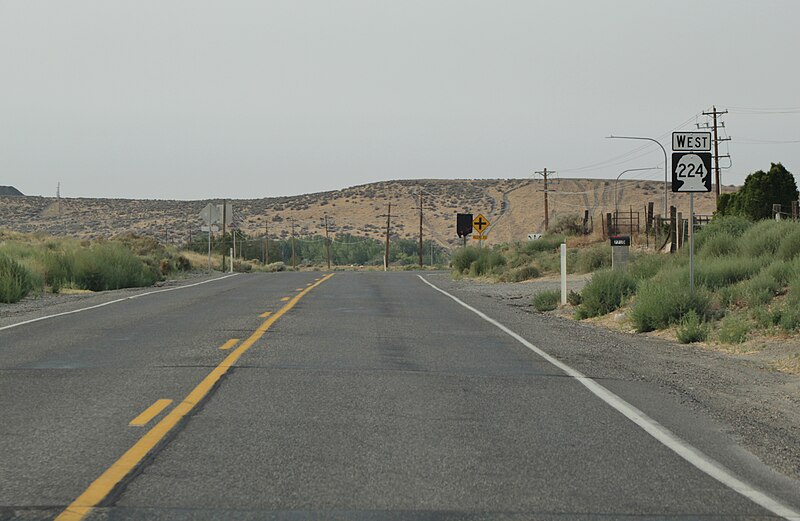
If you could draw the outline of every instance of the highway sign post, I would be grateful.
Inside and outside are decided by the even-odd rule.
[[[473,235],[473,240],[485,241],[487,237],[483,232],[490,226],[490,222],[481,214],[477,214],[479,215],[473,219],[472,224],[473,228],[477,233],[477,235]]]
[[[470,213],[457,213],[457,225],[456,229],[458,237],[463,238],[464,246],[466,246],[466,240],[467,236],[471,234],[473,229],[473,215]]]
[[[211,272],[211,251],[212,233],[217,231],[220,229],[215,225],[221,222],[222,218],[221,206],[208,203],[200,213],[200,216],[206,225],[201,227],[201,231],[208,231],[208,271]]]
[[[676,193],[690,193],[690,234],[689,238],[690,256],[690,291],[694,292],[694,213],[694,193],[706,193],[711,191],[711,132],[673,132],[672,139],[673,150],[672,159],[672,191]],[[674,227],[678,223],[672,223]]]

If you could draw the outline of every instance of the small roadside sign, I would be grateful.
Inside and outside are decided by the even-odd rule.
[[[473,227],[476,232],[480,235],[484,234],[483,233],[490,225],[489,221],[485,219],[485,218],[482,214],[478,214],[478,215],[472,222]]]
[[[201,226],[201,231],[206,232],[217,232],[219,231],[219,227],[215,225],[207,226],[209,225],[205,225]]]
[[[528,234],[527,237],[529,241],[537,240],[541,239],[543,234],[539,233],[530,233],[532,234]]]
[[[485,235],[473,235],[472,238],[474,240],[479,240],[484,241],[482,240],[487,240],[487,236]]]
[[[610,239],[610,246],[631,246],[631,240],[630,236],[611,236]]]
[[[711,132],[672,132],[672,146],[673,152],[711,152]]]

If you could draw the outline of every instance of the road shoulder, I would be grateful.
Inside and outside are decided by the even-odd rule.
[[[794,479],[800,479],[800,377],[768,370],[757,363],[716,351],[678,344],[661,339],[612,331],[558,316],[539,314],[530,306],[530,298],[535,292],[550,288],[551,282],[500,285],[451,280],[447,274],[431,274],[425,278],[503,323],[552,355],[593,378],[655,385],[673,396],[683,407],[709,417],[736,441],[769,466]]]

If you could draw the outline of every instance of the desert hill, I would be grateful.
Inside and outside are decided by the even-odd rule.
[[[526,239],[528,233],[542,232],[544,227],[543,183],[540,179],[492,179],[488,180],[409,180],[372,183],[339,190],[288,197],[231,200],[237,227],[253,237],[263,237],[266,231],[272,239],[290,237],[293,221],[298,235],[324,234],[323,217],[328,214],[330,232],[375,238],[384,238],[388,207],[391,202],[391,232],[393,237],[416,238],[419,232],[419,192],[423,197],[423,234],[443,245],[453,246],[459,244],[455,231],[455,214],[459,212],[481,213],[490,221],[489,244]],[[109,237],[128,232],[155,237],[165,242],[181,244],[200,232],[201,220],[199,213],[211,201],[149,200],[82,198],[19,197],[0,196],[0,226],[23,232],[39,232],[88,238]],[[551,225],[564,215],[582,215],[588,210],[596,230],[600,231],[602,215],[614,211],[614,180],[582,179],[561,179],[548,186]],[[663,208],[664,182],[637,180],[620,180],[616,188],[619,210],[643,213],[648,202],[654,202],[657,214]],[[714,207],[714,194],[696,194],[695,208],[696,214],[712,214]],[[689,196],[669,193],[669,203],[688,215]],[[724,191],[732,191],[733,187],[724,187]]]
[[[0,186],[0,196],[22,196],[25,195],[13,186]]]

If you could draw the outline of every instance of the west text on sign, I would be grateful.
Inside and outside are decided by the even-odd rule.
[[[673,152],[686,152],[711,151],[711,132],[673,132],[672,137],[672,146]]]

